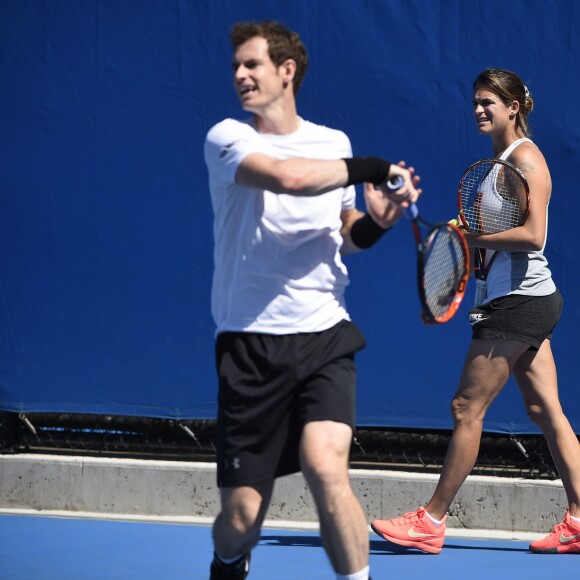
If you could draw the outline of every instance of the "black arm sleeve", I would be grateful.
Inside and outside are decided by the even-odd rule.
[[[352,158],[345,158],[344,160],[347,166],[348,178],[347,186],[364,182],[369,182],[375,185],[379,185],[387,180],[389,174],[391,163],[379,157],[356,157]]]
[[[360,249],[367,249],[376,243],[390,228],[384,229],[375,222],[369,214],[365,214],[354,222],[351,227],[350,234],[352,242]]]

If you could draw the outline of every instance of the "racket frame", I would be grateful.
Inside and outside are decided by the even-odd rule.
[[[511,163],[505,160],[496,158],[484,158],[472,163],[464,172],[460,180],[458,188],[458,214],[463,226],[467,232],[473,232],[473,228],[470,225],[465,216],[462,198],[463,188],[467,178],[473,171],[477,167],[481,165],[488,164],[500,165],[515,173],[523,185],[526,199],[525,211],[522,216],[520,223],[516,224],[510,228],[506,228],[502,231],[523,225],[528,215],[529,211],[530,191],[528,182],[521,170]],[[480,231],[474,233],[498,233],[496,232],[488,232]]]
[[[419,297],[422,309],[421,318],[425,324],[441,324],[450,320],[458,310],[465,294],[470,272],[470,254],[466,238],[464,234],[459,227],[447,222],[443,222],[432,224],[423,220],[420,216],[417,205],[413,203],[403,209],[403,213],[411,225],[415,241],[417,262],[417,284]],[[428,303],[425,290],[424,276],[426,263],[425,256],[430,247],[431,243],[439,229],[447,229],[451,231],[458,241],[464,260],[464,268],[457,285],[457,289],[445,312],[439,316],[433,313]],[[397,191],[403,184],[402,176],[395,176],[386,182],[387,189],[393,192]],[[429,229],[426,237],[422,236],[419,224]]]
[[[460,228],[446,222],[432,224],[425,221],[419,216],[418,209],[414,215],[412,205],[409,211],[405,210],[405,214],[411,224],[416,245],[417,263],[417,287],[422,310],[422,320],[427,324],[441,324],[449,321],[456,313],[460,306],[466,291],[470,270],[470,253],[466,239]],[[464,259],[464,267],[458,283],[456,291],[445,312],[438,315],[433,312],[429,306],[426,295],[424,279],[425,267],[425,256],[436,233],[439,229],[446,229],[451,230],[459,243]],[[427,233],[423,238],[419,224],[429,229]]]
[[[474,232],[465,216],[463,205],[463,187],[467,178],[476,167],[486,164],[500,165],[513,172],[519,179],[523,186],[526,200],[525,209],[519,223],[515,224],[509,228],[492,232],[479,231],[475,232],[480,234],[495,233],[523,225],[529,213],[530,191],[528,182],[525,176],[521,170],[511,163],[505,160],[496,158],[485,158],[472,163],[464,172],[460,180],[458,188],[458,212],[459,218],[464,228],[468,232]],[[475,275],[478,280],[486,280],[490,269],[497,254],[497,250],[493,255],[487,267],[485,266],[486,250],[481,248],[476,247],[474,256],[475,260]]]

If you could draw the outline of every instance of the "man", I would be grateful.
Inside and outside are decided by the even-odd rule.
[[[217,454],[221,509],[212,529],[215,549],[210,578],[247,578],[252,548],[257,544],[276,478],[302,470],[318,509],[322,541],[337,578],[368,579],[369,538],[366,517],[348,482],[348,460],[355,419],[355,352],[364,347],[364,338],[349,319],[343,296],[349,277],[340,255],[372,246],[401,216],[400,204],[415,202],[420,192],[414,171],[375,157],[353,158],[350,143],[345,133],[308,122],[298,116],[295,99],[309,60],[300,37],[277,22],[240,22],[232,28],[234,87],[244,110],[253,114],[245,121],[227,119],[210,129],[204,146],[214,213],[215,259],[211,309],[217,326],[216,361],[219,379]],[[367,214],[356,210],[354,183],[371,182],[365,188]],[[405,183],[394,193],[384,185],[393,176],[401,176]]]

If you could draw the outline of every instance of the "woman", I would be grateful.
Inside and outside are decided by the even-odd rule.
[[[468,313],[473,333],[457,391],[451,405],[454,422],[453,434],[435,493],[425,507],[391,520],[374,520],[372,529],[383,538],[398,544],[437,554],[443,547],[446,513],[459,489],[472,469],[477,458],[485,413],[513,373],[530,418],[543,431],[570,504],[563,523],[558,524],[548,536],[529,545],[532,552],[549,553],[580,552],[580,444],[560,405],[555,364],[550,345],[551,334],[558,321],[563,301],[553,281],[543,253],[546,239],[548,206],[551,194],[551,178],[545,159],[538,147],[529,139],[528,116],[533,107],[532,96],[520,78],[512,72],[499,69],[486,69],[478,76],[473,85],[473,103],[475,120],[480,134],[489,136],[495,157],[509,161],[520,169],[528,180],[531,193],[529,215],[523,225],[507,231],[484,235],[466,234],[470,246],[483,249],[489,263],[491,253],[495,256],[493,265],[488,272],[486,289],[480,284],[477,306]]]

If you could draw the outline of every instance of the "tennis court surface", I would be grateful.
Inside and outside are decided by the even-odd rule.
[[[98,580],[113,579],[124,580],[207,579],[212,550],[210,525],[183,524],[53,517],[4,513],[0,517],[0,580]],[[448,538],[441,554],[434,556],[400,548],[371,534],[371,572],[374,580],[391,578],[408,579],[420,578],[463,579],[516,579],[579,578],[580,555],[535,555],[528,551],[528,540]],[[250,578],[255,580],[290,579],[334,579],[316,530],[277,529],[266,528],[254,553]]]

